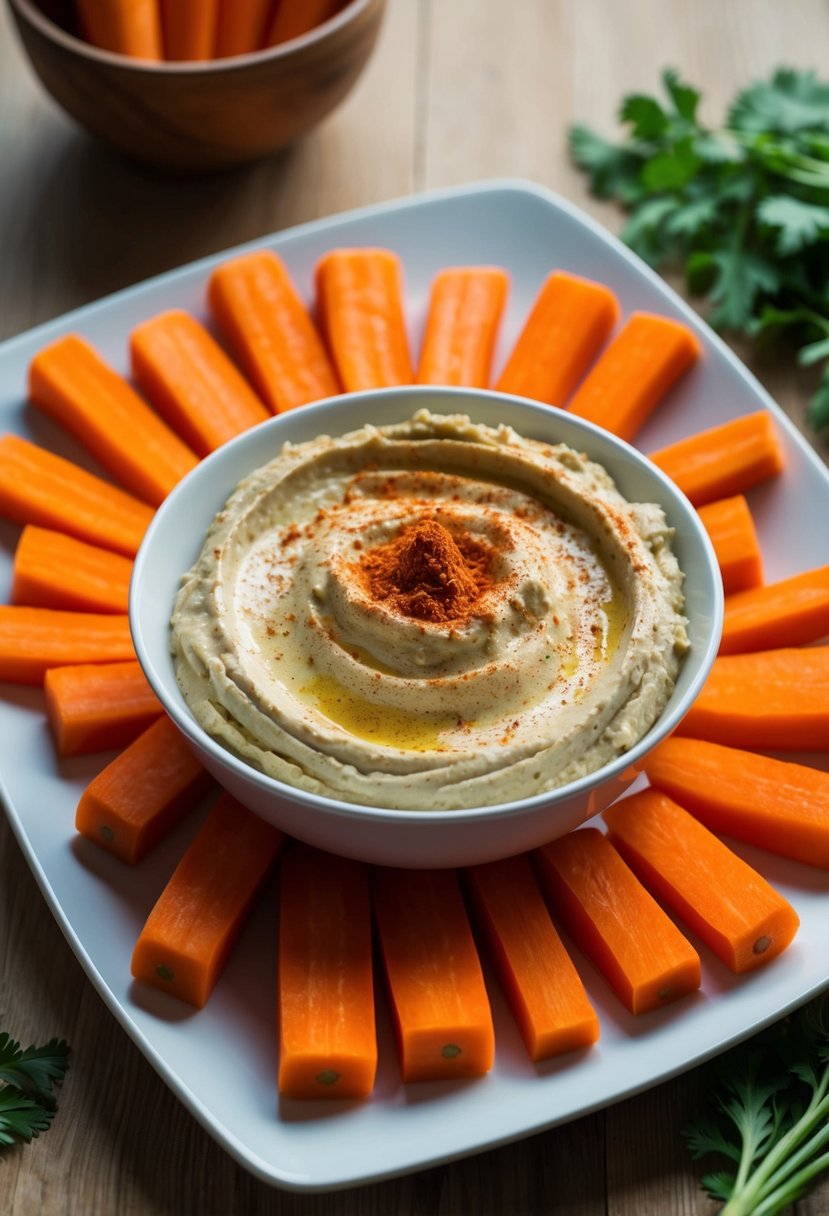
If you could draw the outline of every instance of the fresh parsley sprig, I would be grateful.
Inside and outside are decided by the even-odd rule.
[[[829,1002],[825,998],[790,1017],[725,1056],[714,1066],[709,1098],[710,1111],[685,1134],[692,1153],[696,1158],[713,1153],[726,1157],[731,1167],[705,1175],[701,1184],[711,1197],[724,1203],[720,1216],[775,1216],[803,1195],[819,1175],[829,1169]]]
[[[623,99],[618,118],[629,129],[621,142],[609,141],[583,125],[572,126],[569,137],[572,159],[587,175],[595,195],[617,200],[629,213],[621,238],[653,266],[682,265],[690,292],[706,297],[710,305],[708,320],[717,329],[769,340],[783,334],[797,345],[801,365],[824,364],[822,378],[809,406],[808,419],[817,430],[829,426],[829,87],[812,72],[781,68],[768,80],[756,83],[737,94],[721,127],[709,128],[697,116],[701,94],[670,69],[662,73],[663,98],[637,93]]]
[[[53,1088],[61,1082],[69,1066],[69,1048],[63,1040],[53,1039],[43,1046],[30,1046],[24,1049],[4,1031],[0,1036],[0,1150],[20,1141],[29,1142],[41,1132],[49,1128],[57,1107]]]

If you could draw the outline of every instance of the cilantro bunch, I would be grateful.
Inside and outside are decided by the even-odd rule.
[[[41,1132],[48,1129],[56,1111],[56,1102],[52,1087],[62,1080],[68,1067],[69,1050],[65,1042],[53,1039],[44,1046],[30,1046],[24,1050],[4,1031],[0,1036],[0,1150],[20,1141],[29,1142]]]
[[[829,86],[812,73],[783,69],[741,91],[730,105],[724,126],[712,130],[696,117],[701,94],[669,69],[662,74],[663,98],[638,93],[623,99],[618,118],[630,128],[621,143],[610,142],[582,125],[572,126],[569,137],[572,159],[589,177],[591,189],[599,197],[616,199],[629,213],[621,238],[652,265],[681,264],[691,293],[706,296],[710,306],[708,319],[715,328],[758,338],[784,333],[798,345],[801,365],[823,364],[822,378],[808,408],[808,419],[817,430],[829,426]]]
[[[710,1111],[685,1134],[694,1157],[715,1153],[727,1158],[730,1167],[704,1176],[701,1184],[712,1198],[722,1201],[721,1216],[776,1216],[803,1195],[817,1177],[829,1168],[829,1004],[825,998],[780,1022],[739,1049],[730,1052],[714,1064],[709,1100]]]

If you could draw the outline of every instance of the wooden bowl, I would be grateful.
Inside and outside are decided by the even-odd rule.
[[[323,119],[347,95],[367,62],[379,31],[386,0],[349,0],[336,15],[306,35],[270,49],[236,57],[206,61],[158,63],[134,59],[98,49],[74,35],[70,6],[57,0],[8,0],[22,43],[37,75],[51,96],[86,129],[136,159],[154,165],[187,170],[214,170],[254,160],[288,145]]]

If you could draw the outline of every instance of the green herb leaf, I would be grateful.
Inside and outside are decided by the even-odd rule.
[[[53,1087],[61,1082],[69,1065],[69,1049],[64,1041],[54,1039],[42,1046],[30,1046],[22,1051],[19,1043],[4,1031],[0,1036],[0,1148],[21,1141],[27,1142],[50,1126],[56,1109]]]
[[[574,162],[588,174],[591,189],[600,197],[616,199],[628,214],[622,238],[651,265],[684,267],[689,291],[706,299],[710,323],[719,329],[768,341],[782,337],[803,347],[799,361],[806,366],[829,360],[829,184],[829,84],[812,73],[781,67],[769,79],[755,82],[736,96],[720,129],[703,126],[698,117],[700,93],[669,68],[661,76],[664,98],[638,92],[625,97],[618,115],[628,134],[619,143],[603,138],[581,125],[570,130],[570,149]],[[829,426],[826,384],[822,381],[806,415],[814,428]]]
[[[783,256],[796,253],[829,235],[829,207],[806,202],[786,195],[772,195],[760,201],[757,207],[757,217],[763,223],[776,230],[775,246],[778,253]]]
[[[817,431],[829,426],[829,368],[824,373],[818,388],[810,400],[807,410],[807,419]]]

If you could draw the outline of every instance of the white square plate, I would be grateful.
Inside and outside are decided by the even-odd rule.
[[[489,1077],[465,1083],[401,1085],[386,1013],[380,1009],[381,1063],[375,1094],[365,1103],[280,1103],[276,1090],[275,993],[275,891],[269,889],[205,1010],[193,1012],[161,993],[141,991],[130,980],[129,961],[137,933],[196,824],[191,820],[141,865],[131,870],[74,835],[74,811],[82,789],[108,756],[57,762],[45,723],[41,690],[4,685],[0,702],[0,787],[9,819],[50,907],[93,984],[121,1024],[196,1118],[240,1163],[263,1180],[294,1190],[331,1189],[385,1177],[456,1157],[563,1122],[655,1084],[724,1048],[806,1000],[829,982],[829,875],[746,848],[739,850],[791,899],[803,923],[793,946],[761,973],[737,980],[703,947],[703,990],[670,1009],[636,1019],[626,1014],[587,964],[578,962],[601,1019],[601,1041],[595,1048],[540,1066],[531,1065],[497,988],[491,984],[497,1041],[497,1063]],[[807,524],[829,515],[829,475],[823,464],[733,354],[661,280],[604,230],[559,198],[527,183],[484,183],[317,221],[250,244],[277,249],[309,299],[315,261],[336,245],[381,245],[397,250],[405,266],[408,317],[416,350],[432,277],[444,265],[471,263],[500,264],[511,273],[511,293],[496,359],[497,373],[545,275],[557,266],[600,280],[617,292],[624,315],[639,307],[678,317],[697,330],[704,356],[638,439],[645,451],[747,411],[771,409],[787,456],[785,475],[750,494],[770,581],[829,561],[829,532]],[[153,279],[24,334],[0,347],[0,432],[17,431],[93,468],[78,447],[26,405],[26,371],[36,350],[73,330],[89,338],[118,369],[127,372],[127,336],[138,322],[169,307],[183,307],[204,318],[204,282],[222,254]],[[0,521],[0,600],[7,602],[17,529]]]

